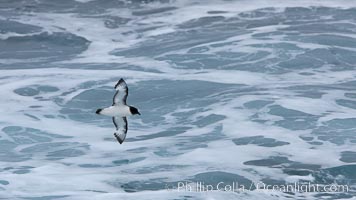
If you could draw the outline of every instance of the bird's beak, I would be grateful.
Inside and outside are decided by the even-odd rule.
[[[139,115],[141,115],[139,111],[138,114]]]

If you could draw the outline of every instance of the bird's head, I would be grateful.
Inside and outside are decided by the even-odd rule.
[[[141,115],[137,108],[130,106],[130,111],[132,115],[137,115],[135,114]]]

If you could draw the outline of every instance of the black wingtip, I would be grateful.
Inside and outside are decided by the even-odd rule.
[[[114,135],[117,140],[120,144],[122,144],[124,140],[120,139],[120,138],[115,132]]]
[[[97,109],[96,112],[96,114],[101,114],[99,113],[103,110],[101,109]]]
[[[118,88],[116,87],[123,82],[124,82],[124,79],[122,77],[117,83],[114,88]]]

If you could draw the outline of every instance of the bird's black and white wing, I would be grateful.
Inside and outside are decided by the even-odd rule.
[[[128,88],[126,82],[122,79],[121,78],[115,86],[116,93],[115,94],[113,98],[113,105],[117,105],[119,104],[126,105],[126,101],[128,93]]]
[[[122,144],[126,137],[127,132],[128,128],[127,120],[126,117],[113,117],[112,119],[114,124],[116,128],[116,130],[114,134],[115,137],[120,144]]]

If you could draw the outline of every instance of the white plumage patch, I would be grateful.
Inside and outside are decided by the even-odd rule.
[[[132,115],[131,114],[129,107],[130,106],[124,105],[117,105],[119,106],[114,105],[116,106],[111,106],[107,108],[103,108],[100,112],[99,114],[114,117],[114,116],[121,117]]]

